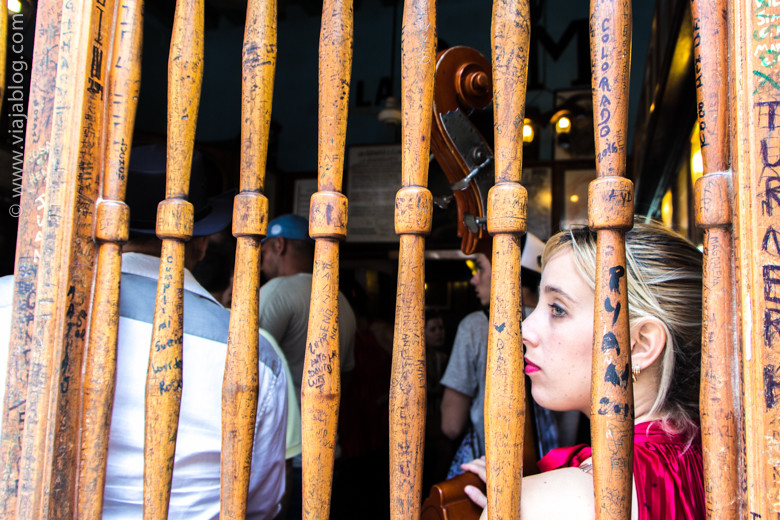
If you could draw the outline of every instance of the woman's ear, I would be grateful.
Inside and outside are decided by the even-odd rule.
[[[662,321],[654,317],[649,317],[641,319],[632,326],[630,334],[631,346],[632,369],[637,368],[644,370],[653,364],[661,355],[666,345],[667,335],[666,328]]]

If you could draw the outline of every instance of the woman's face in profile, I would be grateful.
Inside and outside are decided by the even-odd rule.
[[[474,286],[477,297],[482,305],[486,306],[490,304],[491,278],[492,271],[491,262],[485,254],[481,253],[477,253],[475,261],[476,271],[469,283]]]
[[[533,397],[537,403],[546,408],[559,411],[568,410],[580,410],[589,415],[590,401],[591,358],[594,308],[594,293],[578,273],[569,250],[564,250],[549,260],[543,272],[540,288],[539,302],[535,310],[523,323],[523,343],[526,348],[525,369],[531,380]]]

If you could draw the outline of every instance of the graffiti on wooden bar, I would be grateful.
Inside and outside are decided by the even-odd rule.
[[[608,78],[604,76],[598,85],[601,90],[601,97],[598,108],[599,117],[598,121],[599,135],[606,138],[610,133],[610,128],[608,124],[611,118],[611,112],[610,110],[611,102],[607,93],[611,91]],[[607,43],[610,41],[610,19],[606,18],[602,21],[601,28],[602,34],[601,38],[602,42]],[[602,61],[600,67],[601,71],[606,72],[610,67],[609,57],[605,45],[602,49],[601,57]]]
[[[766,230],[762,242],[761,250],[775,257],[780,257],[780,239],[778,236],[778,231],[771,225],[769,225]]]
[[[780,101],[763,101],[755,103],[759,128],[767,131],[761,139],[760,148],[762,167],[760,178],[762,193],[760,193],[762,217],[773,217],[780,206],[780,172],[776,171],[779,165],[777,137],[771,134],[777,127],[777,111]],[[761,267],[764,286],[763,294],[764,306],[763,334],[765,346],[770,350],[776,341],[780,339],[780,309],[776,304],[780,304],[780,265],[766,263]],[[768,222],[762,234],[761,250],[777,258],[779,252],[777,230]],[[764,371],[765,401],[768,409],[773,409],[776,403],[773,370],[768,370],[774,365],[766,365]]]
[[[767,84],[774,89],[780,90],[780,84],[771,75],[771,69],[777,65],[780,54],[780,45],[776,41],[780,36],[780,14],[766,10],[778,6],[777,0],[755,0],[753,25],[759,28],[753,31],[753,41],[757,43],[754,47],[753,55],[759,68],[754,68],[753,73],[760,81],[757,86],[754,94]]]
[[[626,403],[621,403],[613,400],[608,397],[602,397],[599,401],[599,408],[597,412],[600,415],[612,415],[628,417],[630,412],[630,406]]]

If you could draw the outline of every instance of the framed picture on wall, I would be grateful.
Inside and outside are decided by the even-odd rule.
[[[535,235],[542,240],[546,240],[551,236],[552,218],[552,167],[548,165],[540,165],[538,166],[527,166],[523,168],[521,184],[526,188],[528,197],[527,216],[527,231]]]
[[[309,215],[310,203],[311,197],[317,190],[317,177],[309,177],[296,179],[294,184],[293,205],[292,213],[308,219]]]
[[[565,229],[574,225],[588,225],[588,189],[590,182],[596,178],[597,173],[594,167],[573,166],[569,168],[564,167],[562,170],[560,186],[560,229]]]
[[[351,146],[348,152],[346,172],[346,193],[349,201],[348,205],[347,242],[397,242],[400,238],[396,235],[394,225],[395,197],[402,183],[401,144],[389,144],[387,145],[369,145]]]
[[[553,143],[553,158],[557,161],[562,160],[585,159],[595,157],[592,94],[591,89],[582,89],[580,90],[562,90],[556,91],[554,96],[555,106],[554,113],[551,119]]]

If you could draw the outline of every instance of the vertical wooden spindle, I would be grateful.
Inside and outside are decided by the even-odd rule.
[[[780,9],[775,2],[756,2],[748,4],[732,0],[729,4],[731,104],[732,152],[735,211],[733,220],[737,271],[738,322],[742,353],[746,475],[745,480],[746,504],[741,512],[743,518],[762,519],[777,517],[780,512],[780,225],[780,178],[778,171],[780,148],[780,86],[777,81],[777,54],[772,48],[776,24],[766,22],[780,18]]]
[[[101,6],[91,1],[60,3],[61,19],[60,30],[56,80],[49,84],[55,89],[53,119],[48,145],[36,150],[50,154],[44,173],[47,177],[45,190],[35,203],[43,220],[34,241],[37,258],[36,302],[31,340],[27,346],[30,365],[25,413],[24,438],[22,443],[16,513],[23,518],[73,517],[77,475],[79,407],[82,363],[94,259],[94,245],[91,239],[94,203],[98,195],[98,172],[102,161],[99,145],[103,129],[102,119],[104,103],[102,86],[106,65],[101,53],[107,52],[106,39],[113,29],[111,17],[103,18],[106,11],[113,11],[113,1]]]
[[[728,116],[729,112],[728,77],[727,13],[725,0],[693,0],[692,5],[699,137],[705,175],[695,183],[696,223],[704,232],[702,357],[700,406],[707,515],[711,519],[729,519],[738,517],[740,493],[739,489],[740,471],[738,460],[739,440],[738,411],[740,407],[734,377],[737,360],[732,274],[733,248],[731,233],[732,214],[730,189]]]
[[[525,381],[523,373],[521,267],[521,235],[526,231],[527,193],[521,184],[523,143],[522,132],[524,115],[530,38],[530,14],[527,0],[495,0],[493,7],[493,23],[492,27],[495,142],[495,185],[489,191],[487,212],[488,230],[493,236],[490,322],[488,340],[487,373],[485,404],[485,438],[487,464],[488,508],[490,518],[519,518],[523,467],[523,439],[525,420]]]
[[[242,110],[241,191],[235,198],[233,217],[233,234],[237,238],[232,309],[227,349],[228,349],[222,394],[221,514],[223,518],[245,518],[259,391],[259,354],[258,349],[260,268],[261,238],[267,233],[268,211],[268,200],[263,193],[268,145],[276,55],[276,1],[249,0],[243,47]]]
[[[177,0],[169,58],[166,199],[158,205],[156,235],[163,240],[146,386],[144,464],[144,519],[167,519],[183,379],[183,284],[185,241],[191,238],[194,220],[193,207],[187,200],[197,117],[203,73],[204,0]]]
[[[418,518],[420,514],[425,424],[426,384],[424,332],[424,235],[430,233],[432,222],[432,193],[427,189],[436,40],[435,31],[435,3],[430,0],[407,0],[404,5],[402,37],[402,88],[403,92],[402,147],[402,187],[397,193],[395,205],[395,230],[400,236],[399,267],[390,397],[390,448],[391,516],[394,520]]]
[[[597,260],[592,370],[591,433],[593,450],[594,482],[597,518],[601,520],[631,518],[634,414],[628,315],[627,280],[624,233],[633,226],[633,183],[624,177],[626,165],[628,95],[632,25],[630,1],[591,0],[590,29],[595,145],[598,178],[589,186],[589,227],[597,232]]]
[[[129,162],[138,96],[140,87],[143,0],[120,0],[117,11],[117,16],[107,94],[108,99],[105,150],[106,161],[103,169],[102,200],[97,204],[95,234],[98,250],[95,285],[89,329],[82,403],[81,446],[78,486],[78,519],[101,519],[108,449],[108,442],[116,377],[116,354],[119,313],[119,282],[121,275],[121,245],[128,240],[129,226],[129,209],[124,202],[127,170]]]
[[[25,139],[25,149],[21,197],[11,208],[18,218],[13,300],[5,394],[2,422],[2,437],[0,467],[0,508],[5,518],[15,518],[20,474],[22,442],[26,416],[28,377],[31,364],[28,356],[33,344],[33,328],[40,254],[40,239],[45,221],[47,174],[54,157],[50,155],[56,80],[60,36],[61,10],[58,1],[50,0],[38,2],[37,19],[31,78],[33,83],[47,87],[29,90],[26,137],[21,129],[12,128],[11,133],[14,139]]]
[[[309,217],[309,233],[316,241],[310,309],[302,388],[303,498],[303,514],[306,519],[323,519],[329,516],[340,392],[340,369],[338,317],[339,241],[346,237],[347,215],[347,198],[341,193],[348,104],[352,62],[353,24],[353,0],[325,0],[323,7],[319,52],[318,189],[311,199]]]

